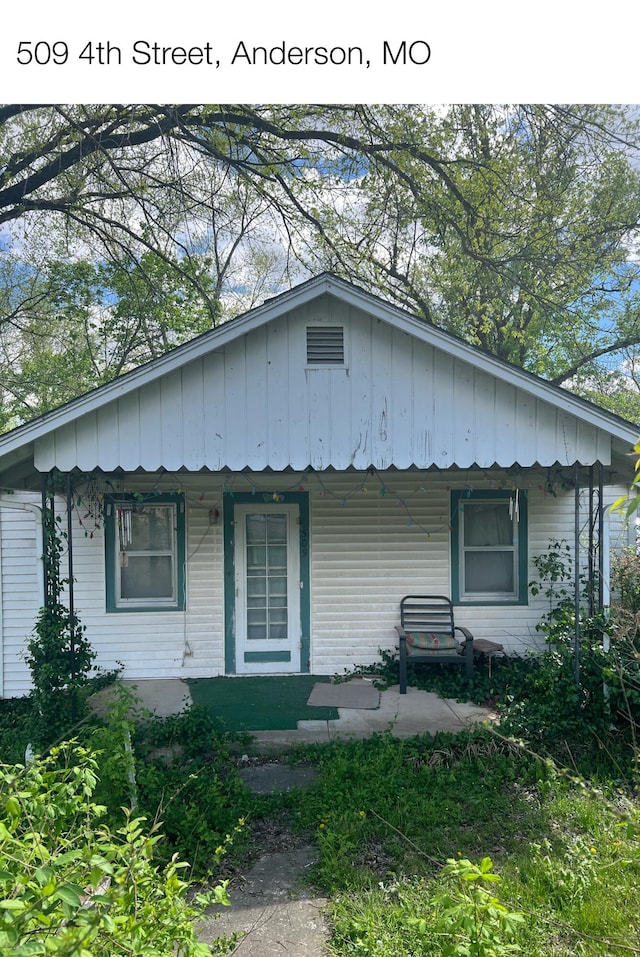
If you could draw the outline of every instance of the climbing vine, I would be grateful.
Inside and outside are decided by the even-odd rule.
[[[72,727],[85,715],[89,672],[96,656],[76,615],[63,602],[63,592],[69,580],[63,577],[61,567],[67,535],[61,528],[51,499],[43,514],[43,555],[45,582],[45,604],[39,611],[34,630],[27,644],[26,661],[31,673],[33,711],[31,733],[32,744],[40,751],[66,736]]]

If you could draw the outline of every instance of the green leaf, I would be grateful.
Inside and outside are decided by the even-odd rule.
[[[66,884],[58,887],[54,896],[70,906],[76,908],[80,906],[83,894],[82,890],[78,885]]]
[[[10,796],[5,800],[4,804],[4,808],[7,814],[14,819],[19,818],[20,814],[20,806],[19,802],[16,797]]]
[[[18,898],[16,899],[5,899],[0,901],[0,909],[17,913],[24,911],[28,906],[24,900]]]
[[[37,882],[42,886],[46,885],[54,878],[55,872],[54,868],[50,866],[36,867],[35,874]]]

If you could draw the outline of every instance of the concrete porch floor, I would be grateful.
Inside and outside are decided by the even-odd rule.
[[[495,720],[495,715],[491,710],[477,705],[440,698],[437,694],[409,687],[406,695],[401,695],[397,685],[381,692],[378,709],[338,708],[338,720],[299,720],[297,730],[252,731],[255,745],[278,746],[300,743],[328,742],[336,738],[365,738],[388,730],[393,736],[401,738],[442,731],[455,732],[475,724]],[[178,713],[192,703],[188,684],[180,679],[149,679],[136,681],[122,681],[123,685],[134,688],[142,707],[159,716],[166,716]],[[367,681],[364,677],[352,681]]]

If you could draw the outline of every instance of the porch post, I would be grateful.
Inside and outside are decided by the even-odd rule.
[[[605,577],[605,560],[608,555],[608,542],[605,544],[604,509],[603,484],[603,467],[602,462],[598,462],[598,495],[599,499],[598,532],[599,549],[598,558],[598,611],[603,612],[605,605],[604,597]]]
[[[576,460],[575,467],[574,506],[574,613],[575,617],[574,632],[574,655],[576,684],[580,683],[580,555],[580,545],[579,541],[580,523],[580,471],[579,464]]]
[[[74,607],[73,549],[72,538],[72,518],[73,498],[71,473],[67,472],[66,488],[67,532],[68,585],[68,596],[70,631],[70,645],[71,679],[74,680],[76,676],[75,620]],[[77,703],[74,689],[71,703],[72,709],[72,718],[76,719]]]
[[[41,475],[41,519],[43,535],[43,549],[41,559],[43,567],[43,606],[47,608],[49,599],[49,578],[46,558],[47,536],[47,495],[46,497],[47,485],[46,476],[43,472]]]
[[[588,519],[589,526],[588,531],[588,612],[589,616],[593,616],[595,609],[595,600],[594,577],[595,570],[594,555],[595,545],[594,496],[594,468],[592,464],[589,468],[589,496]]]
[[[603,479],[603,469],[601,461],[589,467],[588,552],[588,611],[590,616],[602,611],[604,606],[604,563],[605,559],[604,536]]]
[[[51,556],[51,546],[52,538],[55,533],[55,499],[53,493],[49,489],[50,472],[41,476],[41,500],[42,510],[41,514],[43,547],[42,552],[43,578],[43,604],[44,608],[50,608],[54,599],[52,591],[50,568]]]

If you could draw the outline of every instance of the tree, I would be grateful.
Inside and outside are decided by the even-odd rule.
[[[328,262],[338,247],[353,276],[357,255],[370,282],[428,320],[506,360],[614,405],[622,394],[621,408],[640,416],[640,403],[630,371],[636,364],[640,332],[640,271],[635,252],[640,211],[640,178],[637,167],[637,127],[610,107],[459,106],[443,111],[405,109],[404,128],[411,128],[415,148],[406,147],[408,180],[372,168],[349,198],[349,207],[333,217]],[[381,120],[389,132],[402,124],[402,110],[393,107]],[[602,379],[610,379],[612,369],[619,369],[615,395],[601,392]]]
[[[330,268],[501,357],[582,391],[598,389],[597,378],[612,368],[632,368],[640,340],[635,245],[640,212],[640,182],[637,170],[637,120],[625,111],[599,106],[464,106],[460,107],[364,106],[7,106],[0,109],[0,156],[4,157],[0,194],[0,223],[26,247],[37,238],[46,262],[51,234],[72,261],[89,261],[117,273],[122,305],[155,313],[151,338],[154,350],[198,331],[203,313],[215,324],[231,300],[237,309],[252,303],[246,292],[264,282],[273,292],[304,272]],[[179,316],[174,308],[159,320],[171,270],[180,276],[169,297],[182,296],[199,317],[192,329],[169,327]],[[149,336],[139,311],[129,327]],[[29,309],[42,300],[40,287],[26,297]],[[253,283],[254,264],[259,265],[262,282]],[[10,303],[5,316],[17,316]],[[201,267],[208,257],[211,273]]]

